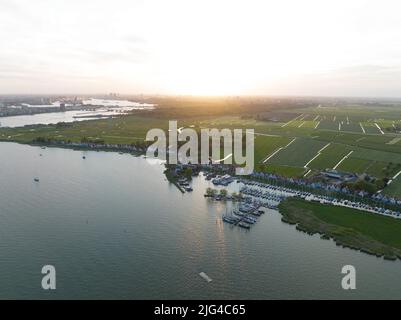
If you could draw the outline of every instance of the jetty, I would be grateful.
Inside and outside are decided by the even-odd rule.
[[[261,210],[259,205],[249,204],[245,203],[241,203],[238,209],[233,209],[230,214],[225,214],[222,216],[222,220],[227,223],[240,227],[244,229],[249,229],[258,222],[258,217],[265,212]]]

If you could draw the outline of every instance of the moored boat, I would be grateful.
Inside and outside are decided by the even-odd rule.
[[[250,225],[249,224],[244,222],[241,222],[237,225],[239,226],[246,229],[250,229]]]

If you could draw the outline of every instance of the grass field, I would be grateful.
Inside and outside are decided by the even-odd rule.
[[[369,166],[371,162],[367,160],[352,158],[348,158],[339,165],[337,169],[341,171],[348,172],[352,172],[361,174],[364,173]]]
[[[337,122],[330,120],[325,120],[321,121],[317,129],[322,130],[333,130],[337,131],[338,129],[338,122]]]
[[[309,233],[319,233],[334,239],[339,244],[352,248],[365,251],[391,259],[401,258],[401,220],[348,208],[334,206],[308,202],[300,199],[288,199],[280,204],[279,208],[285,222],[297,224],[298,228]]]
[[[310,163],[308,167],[312,169],[322,169],[333,168],[344,156],[350,152],[352,148],[350,146],[341,144],[334,144],[329,145],[317,158]]]
[[[357,122],[353,122],[349,123],[345,122],[342,126],[342,131],[345,131],[359,133],[363,133],[363,131],[360,125],[361,124]]]
[[[284,109],[268,114],[267,118],[275,121],[265,121],[263,116],[238,116],[229,111],[230,102],[221,103],[226,115],[205,115],[194,117],[188,116],[202,106],[194,105],[190,113],[180,117],[178,127],[192,127],[198,130],[204,128],[255,129],[255,167],[259,170],[297,177],[305,171],[304,165],[315,171],[335,167],[344,156],[353,151],[337,168],[341,171],[370,174],[378,178],[391,177],[398,171],[401,163],[401,134],[385,129],[400,123],[399,106],[350,105],[346,107],[331,105],[317,105],[309,107]],[[175,119],[174,111],[185,110],[186,98],[179,102],[180,106],[163,109],[161,113],[147,116],[132,115],[119,118],[78,122],[66,125],[54,125],[17,128],[0,128],[0,140],[29,143],[38,137],[53,140],[78,142],[84,139],[100,142],[118,144],[137,144],[143,141],[148,130],[152,128],[161,128],[167,132],[169,119]],[[401,192],[396,181],[388,188],[388,194],[401,197]],[[211,99],[207,101],[207,108],[211,109],[216,100]],[[245,106],[235,102],[235,109],[246,110]],[[256,105],[252,108],[262,109],[263,105]],[[375,123],[383,130],[385,134],[381,134]],[[262,166],[264,159],[267,166]],[[330,144],[324,151],[320,150]]]
[[[279,148],[284,146],[290,142],[290,138],[286,137],[272,137],[268,136],[256,135],[255,138],[255,153],[254,157],[255,159],[255,163],[259,163],[261,162],[267,157],[274,152]]]
[[[397,155],[393,153],[382,152],[378,151],[374,151],[366,149],[357,149],[344,161],[339,165],[338,169],[344,171],[348,172],[363,173],[367,173],[378,178],[391,177],[395,174],[401,169],[401,165]]]
[[[362,126],[363,126],[366,132],[366,133],[371,134],[380,134],[380,132],[378,128],[377,127],[374,122],[362,122]]]
[[[385,188],[383,192],[388,195],[393,196],[400,197],[401,193],[401,176],[400,176],[392,182],[389,186]]]
[[[297,138],[296,140],[287,147],[282,149],[267,162],[268,164],[285,165],[287,166],[302,167],[312,159],[316,155],[318,151],[326,145],[326,143],[310,139]]]
[[[351,157],[353,158],[366,159],[366,160],[379,161],[385,162],[400,163],[401,165],[401,153],[388,152],[363,148],[357,148],[354,152]]]
[[[3,140],[14,140],[20,142],[30,142],[36,137],[41,137],[59,140],[72,141],[80,142],[83,137],[93,140],[101,140],[107,143],[133,143],[144,139],[149,128],[161,128],[167,131],[168,125],[168,121],[158,119],[138,117],[131,116],[111,119],[75,122],[66,126],[59,126],[55,125],[28,127],[11,129],[5,128],[0,129],[0,138]]]
[[[302,177],[306,170],[305,168],[288,166],[278,165],[268,164],[264,164],[266,165],[259,165],[259,170],[263,172],[275,174],[286,177]]]

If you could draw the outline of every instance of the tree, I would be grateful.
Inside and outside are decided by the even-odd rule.
[[[208,189],[207,187],[206,194],[209,196],[214,196],[216,194],[216,190],[213,189],[209,187]]]
[[[220,195],[224,197],[228,196],[227,195],[227,190],[225,189],[221,189],[220,191]]]
[[[193,172],[192,168],[185,168],[183,172],[183,173],[187,178],[191,178]]]

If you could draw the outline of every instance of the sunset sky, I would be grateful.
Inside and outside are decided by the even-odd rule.
[[[310,0],[297,1],[209,0],[196,1],[188,0],[109,0],[0,0],[0,93],[145,93],[211,95],[304,95],[401,97],[401,5],[399,1],[339,0],[334,1]]]

